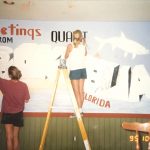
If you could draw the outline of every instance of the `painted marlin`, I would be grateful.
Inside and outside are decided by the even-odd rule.
[[[121,32],[121,36],[119,37],[113,37],[105,39],[99,38],[100,37],[95,37],[95,39],[99,42],[100,46],[99,45],[99,50],[103,48],[106,44],[110,44],[112,46],[112,50],[115,50],[113,49],[118,48],[124,51],[125,53],[124,52],[124,57],[126,57],[128,53],[131,53],[132,54],[132,58],[133,60],[136,56],[137,55],[142,55],[149,54],[149,50],[144,47],[144,46],[137,42],[133,40],[129,39],[125,36],[123,32]]]

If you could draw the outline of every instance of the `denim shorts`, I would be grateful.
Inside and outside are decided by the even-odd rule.
[[[1,122],[3,124],[12,124],[17,127],[23,127],[24,125],[23,116],[23,112],[19,112],[17,113],[2,113],[2,117]]]
[[[70,72],[69,76],[70,80],[74,80],[85,79],[87,78],[86,68],[82,68],[84,69],[70,70]]]

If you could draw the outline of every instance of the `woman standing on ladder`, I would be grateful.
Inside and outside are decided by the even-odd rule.
[[[83,107],[84,97],[84,82],[87,77],[86,69],[85,64],[85,60],[87,53],[86,44],[85,40],[82,35],[82,32],[79,30],[75,30],[73,33],[73,39],[72,43],[68,45],[66,51],[65,55],[65,59],[69,58],[68,59],[68,62],[70,71],[69,78],[70,78],[74,93],[76,98],[80,113],[83,114],[82,105]]]

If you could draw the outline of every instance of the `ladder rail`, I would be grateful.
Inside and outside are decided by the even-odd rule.
[[[52,93],[50,101],[50,103],[48,111],[46,118],[46,119],[43,131],[40,144],[39,149],[39,150],[43,150],[44,149],[44,145],[46,138],[48,130],[48,123],[49,123],[52,110],[52,108],[54,101],[56,93],[56,91],[58,84],[60,74],[60,70],[58,69],[56,77],[55,82]]]

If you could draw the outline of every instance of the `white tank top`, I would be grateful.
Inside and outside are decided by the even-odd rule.
[[[72,43],[73,48],[71,52],[69,53],[69,57],[67,63],[70,70],[75,70],[85,68],[85,58],[86,60],[85,51],[85,45],[81,44],[77,45],[79,46],[75,48],[73,44]]]

